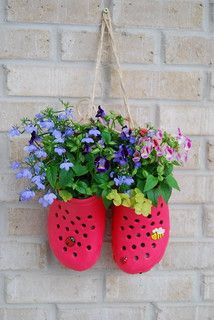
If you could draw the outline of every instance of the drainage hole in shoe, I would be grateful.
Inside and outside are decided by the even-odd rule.
[[[63,220],[66,220],[66,217],[64,215],[62,216]]]
[[[158,223],[163,224],[163,220],[159,220],[161,221]]]
[[[127,238],[130,239],[131,239],[131,235],[127,235]]]
[[[59,229],[60,228],[60,224],[57,224],[57,228]]]
[[[63,247],[63,249],[66,253],[67,250],[67,247]]]
[[[145,243],[141,243],[141,247],[145,247]]]
[[[79,234],[79,231],[77,230],[74,231],[76,232],[74,233]]]
[[[158,217],[160,215],[160,211],[158,211],[157,214]]]
[[[74,221],[70,221],[70,222],[73,226],[75,224]]]
[[[64,228],[67,230],[65,231],[69,231],[69,227]]]
[[[88,236],[88,235],[84,233],[83,236],[85,238],[89,237]]]
[[[135,222],[138,223],[141,221],[139,219],[135,219]]]
[[[86,226],[87,225],[83,223],[82,226],[83,227],[85,228]]]
[[[69,214],[69,211],[67,209],[65,210],[66,214]]]
[[[123,232],[124,229],[124,226],[120,226],[120,228]]]
[[[147,227],[144,225],[142,225],[141,228],[144,229]]]
[[[136,261],[140,258],[138,256],[134,256],[134,260]]]
[[[163,207],[163,203],[161,203],[161,207]]]
[[[124,221],[125,220],[128,220],[128,217],[127,216],[123,216]]]
[[[58,217],[59,216],[58,213],[55,213],[55,216]]]
[[[61,205],[58,205],[58,208],[61,209]]]
[[[134,243],[132,246],[132,249],[136,249],[137,247]]]
[[[87,219],[88,217],[88,219],[92,219],[92,215],[88,215]]]
[[[134,229],[134,226],[132,225],[129,226],[130,229]]]
[[[61,236],[59,236],[59,240],[62,241],[63,239],[63,237]]]
[[[77,253],[75,252],[73,252],[73,256],[76,257],[77,257]]]
[[[77,242],[77,244],[80,248],[81,245],[81,242]]]
[[[150,256],[150,254],[149,253],[145,253],[145,258],[149,258]]]
[[[147,231],[146,236],[149,237],[150,235],[149,231],[148,233]]]
[[[152,219],[152,215],[150,214],[146,217],[150,219],[151,217]]]
[[[90,229],[93,230],[95,229],[95,226],[93,224]]]
[[[138,233],[137,232],[136,237],[140,237],[141,235],[142,234]]]
[[[154,244],[153,242],[151,246],[153,247],[151,248],[153,248],[157,247],[156,246],[155,242]]]
[[[86,249],[87,247],[87,250],[91,250],[91,245],[87,245]]]
[[[153,220],[151,223],[151,226],[154,226],[155,224],[155,222]]]
[[[122,250],[125,251],[126,250],[126,246],[122,246]]]
[[[80,220],[82,219],[78,216],[76,216],[77,221],[78,220]]]

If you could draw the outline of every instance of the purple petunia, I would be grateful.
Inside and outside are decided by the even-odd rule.
[[[120,176],[116,178],[114,178],[115,185],[118,186],[125,185],[129,186],[134,183],[134,179],[132,177],[128,176]]]
[[[129,154],[127,147],[123,145],[120,145],[119,148],[120,149],[116,152],[115,153],[114,162],[116,162],[120,164],[122,166],[127,164],[128,160],[128,158],[127,158]]]
[[[152,151],[152,146],[148,144],[148,145],[143,146],[141,150],[141,156],[143,159],[147,159],[150,155],[150,154]]]
[[[110,165],[110,164],[109,160],[105,159],[107,158],[101,157],[100,156],[95,159],[96,170],[99,172],[105,172],[109,169]]]
[[[89,134],[88,132],[89,136],[94,136],[96,137],[102,134],[101,133],[98,129],[95,128],[91,128],[93,129],[89,130]]]
[[[19,200],[22,201],[28,201],[32,199],[34,196],[35,198],[35,192],[31,190],[27,189],[23,191],[20,193],[20,195]]]
[[[19,128],[15,126],[13,127],[9,130],[9,136],[11,137],[20,136],[21,133],[20,132],[18,129]]]
[[[120,136],[122,140],[124,140],[128,141],[132,144],[134,144],[136,142],[136,138],[132,135],[132,130],[126,126],[125,125],[122,129],[121,135]]]
[[[52,204],[54,200],[55,199],[57,198],[55,194],[50,192],[48,192],[48,193],[44,195],[44,196],[39,199],[39,203],[42,204],[43,207],[46,207]]]
[[[66,161],[60,164],[60,169],[65,169],[63,170],[70,171],[68,170],[74,166],[74,164],[70,162],[69,162],[66,160]]]
[[[32,174],[30,170],[26,168],[23,168],[25,169],[21,169],[16,175],[17,180],[18,179],[23,179],[21,178],[26,179],[30,179],[32,178]]]
[[[94,117],[101,118],[102,118],[106,115],[104,111],[101,106],[98,106],[98,110],[96,116]]]
[[[66,150],[62,147],[57,147],[53,150],[60,156],[66,152]]]

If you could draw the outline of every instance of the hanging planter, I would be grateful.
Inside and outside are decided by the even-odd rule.
[[[32,119],[25,118],[21,120],[21,125],[13,127],[10,131],[10,136],[18,136],[24,133],[29,135],[29,143],[23,148],[28,155],[24,157],[22,163],[14,162],[11,167],[17,171],[16,175],[17,179],[29,179],[29,187],[20,193],[20,201],[27,201],[35,197],[36,193],[45,192],[39,198],[39,203],[46,207],[50,205],[48,221],[48,236],[51,248],[54,254],[61,263],[67,267],[78,271],[85,270],[93,266],[99,257],[102,245],[105,224],[104,207],[113,206],[112,241],[113,256],[119,268],[128,273],[136,273],[148,271],[162,258],[168,242],[169,234],[169,221],[168,204],[173,188],[179,190],[179,186],[173,175],[174,166],[180,166],[187,160],[187,156],[191,146],[191,140],[182,134],[181,129],[174,135],[151,125],[139,126],[133,121],[123,81],[122,73],[117,53],[109,11],[105,9],[102,16],[101,33],[98,49],[94,83],[89,106],[83,116],[79,112],[80,120],[73,120],[73,107],[68,103],[62,102],[63,107],[60,111],[53,108],[46,108]],[[116,63],[126,114],[123,116],[112,111],[107,114],[101,106],[96,109],[94,103],[96,85],[103,47],[104,34],[107,29]]]
[[[49,209],[48,222],[48,237],[51,249],[58,260],[65,266],[74,270],[81,271],[88,269],[94,265],[100,256],[105,226],[105,209],[101,199],[94,196],[86,199],[73,199],[66,202],[55,200]]]
[[[114,206],[113,209],[112,236],[112,247],[114,259],[119,268],[125,272],[132,274],[144,272],[148,271],[161,260],[165,252],[168,243],[170,227],[169,218],[169,209],[163,198],[159,197],[157,207],[153,206],[151,212],[147,217],[142,215],[137,215],[133,209],[123,206]]]

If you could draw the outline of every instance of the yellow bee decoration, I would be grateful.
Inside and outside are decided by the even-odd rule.
[[[165,228],[164,230],[161,226],[160,228],[156,228],[152,230],[151,238],[154,240],[158,240],[162,238],[163,237],[164,237],[165,232]]]

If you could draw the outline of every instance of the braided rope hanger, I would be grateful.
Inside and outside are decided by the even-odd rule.
[[[98,72],[101,62],[102,54],[103,50],[104,36],[105,29],[107,29],[108,34],[110,38],[110,41],[112,49],[115,59],[120,82],[120,87],[121,87],[124,104],[127,114],[127,120],[130,126],[130,127],[134,127],[134,122],[132,118],[125,89],[123,79],[122,70],[120,64],[116,46],[115,41],[110,14],[108,9],[106,8],[105,8],[102,13],[102,20],[101,24],[100,37],[97,53],[95,72],[93,87],[91,96],[90,101],[89,112],[90,116],[94,112],[96,112],[96,108],[94,104],[96,86],[98,74]]]

